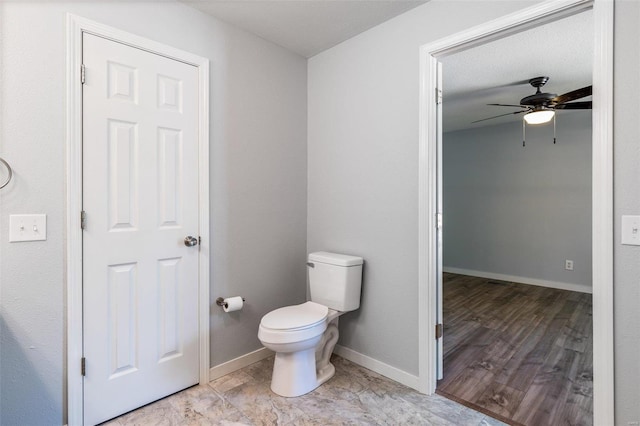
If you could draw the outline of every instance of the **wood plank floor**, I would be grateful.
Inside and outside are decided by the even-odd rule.
[[[446,273],[443,280],[444,348],[444,376],[437,386],[438,393],[514,425],[540,426],[545,425],[592,425],[592,297],[588,294]]]

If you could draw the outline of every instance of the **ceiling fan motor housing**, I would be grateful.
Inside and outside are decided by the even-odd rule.
[[[545,106],[552,103],[552,100],[557,97],[557,94],[549,93],[536,93],[536,94],[525,97],[520,100],[520,104],[533,107],[541,106]]]
[[[557,94],[547,93],[542,93],[540,89],[542,87],[549,81],[549,77],[543,76],[539,77],[536,77],[529,80],[531,86],[537,89],[535,94],[525,97],[520,100],[520,104],[523,105],[529,106],[534,108],[539,107],[543,107],[551,104],[553,99],[557,97]]]

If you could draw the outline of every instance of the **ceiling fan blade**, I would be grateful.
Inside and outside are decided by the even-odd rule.
[[[586,101],[582,102],[578,102],[568,103],[558,104],[554,106],[554,109],[570,110],[591,109],[592,109],[592,101]]]
[[[526,108],[526,107],[521,105],[503,104],[491,103],[486,105],[495,106],[504,106],[511,107]]]
[[[551,100],[554,103],[559,104],[568,102],[592,95],[592,86],[587,86],[582,88],[571,91],[556,97]]]
[[[516,81],[503,84],[495,86],[461,92],[457,93],[453,93],[447,92],[446,97],[447,102],[455,101],[460,100],[465,100],[469,98],[478,98],[484,97],[498,93],[504,92],[510,88],[516,86],[524,85],[529,84],[529,80],[523,80],[521,81]]]
[[[521,110],[523,111],[518,111],[510,113],[503,114],[496,116],[491,117],[478,120],[477,120],[470,123],[477,123],[479,122],[497,118],[505,116],[510,115],[518,114],[528,112],[528,110]]]

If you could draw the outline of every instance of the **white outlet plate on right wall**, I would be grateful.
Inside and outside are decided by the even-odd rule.
[[[640,245],[640,216],[634,215],[623,215],[622,218],[621,228],[622,234],[621,239],[621,243],[627,245]]]

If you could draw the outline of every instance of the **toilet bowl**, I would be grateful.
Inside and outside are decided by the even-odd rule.
[[[316,348],[322,340],[327,327],[328,307],[312,302],[307,302],[300,305],[289,306],[275,310],[264,316],[260,324],[258,336],[263,345],[276,353],[271,384],[271,389],[279,395],[289,397],[299,396],[307,393],[319,386],[316,370]]]
[[[272,391],[281,396],[292,397],[303,395],[313,390],[335,375],[335,368],[330,362],[330,358],[339,337],[338,326],[338,317],[347,311],[357,309],[359,305],[362,268],[363,260],[359,257],[323,252],[309,254],[309,274],[311,301],[297,305],[283,307],[268,313],[262,318],[258,332],[258,338],[265,347],[275,352],[275,356],[271,386]]]

